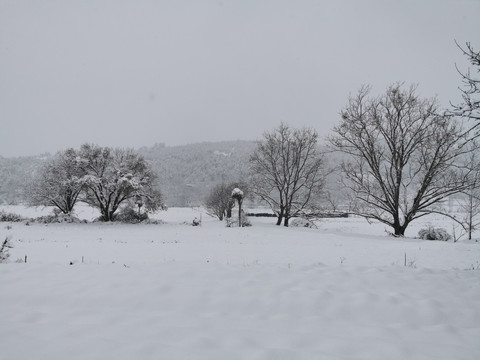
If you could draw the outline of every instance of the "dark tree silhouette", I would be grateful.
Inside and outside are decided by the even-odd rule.
[[[457,70],[461,77],[463,86],[459,88],[463,102],[459,104],[453,105],[453,114],[478,121],[480,120],[480,51],[475,51],[469,42],[466,43],[464,47],[460,46],[456,41],[457,46],[468,59],[473,68],[473,74],[470,68],[466,72],[462,72],[457,66]]]
[[[210,192],[204,202],[204,205],[207,211],[207,213],[218,218],[220,220],[231,217],[232,208],[234,207],[235,203],[232,197],[232,191],[236,188],[240,188],[244,191],[245,195],[248,195],[248,190],[249,186],[244,181],[237,181],[239,182],[222,183],[215,186]]]
[[[316,201],[325,183],[324,160],[318,148],[318,135],[315,130],[306,128],[300,129],[295,129],[283,124],[271,132],[264,133],[264,140],[258,143],[257,147],[250,160],[254,193],[267,202],[278,217],[277,226],[284,222],[284,226],[288,226],[290,218],[313,210],[318,205]]]
[[[436,99],[421,99],[416,95],[414,86],[404,91],[399,83],[389,87],[384,95],[374,98],[369,98],[370,87],[362,87],[356,96],[351,97],[343,110],[340,124],[334,128],[334,135],[329,138],[332,147],[351,156],[341,165],[346,187],[352,191],[360,204],[355,213],[366,218],[375,219],[392,227],[395,235],[404,235],[405,230],[412,221],[433,211],[433,206],[449,195],[460,192],[467,188],[473,174],[472,169],[459,166],[463,156],[467,152],[466,139],[468,132],[463,130],[461,124],[451,117],[439,115]]]

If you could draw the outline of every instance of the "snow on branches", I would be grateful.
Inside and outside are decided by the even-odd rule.
[[[146,211],[153,211],[163,208],[163,198],[156,186],[156,175],[144,158],[130,149],[114,149],[85,143],[79,150],[71,149],[58,153],[54,159],[45,165],[40,175],[32,184],[29,197],[31,205],[55,206],[65,214],[70,214],[77,200],[82,201],[100,210],[102,221],[112,221],[120,205],[125,204],[132,207],[141,203]]]

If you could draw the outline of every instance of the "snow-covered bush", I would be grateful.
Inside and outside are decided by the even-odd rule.
[[[446,229],[440,228],[429,227],[428,229],[423,229],[418,232],[418,235],[420,239],[427,240],[432,240],[447,241],[451,239],[451,235],[447,233]]]
[[[242,227],[251,227],[252,225],[250,221],[247,216],[244,216],[242,219]]]
[[[70,214],[62,214],[55,213],[52,215],[41,216],[31,220],[33,221],[33,222],[46,224],[55,223],[79,223],[86,222],[86,220],[81,220],[78,218]]]
[[[290,226],[295,227],[299,227],[316,228],[316,225],[311,221],[307,219],[303,218],[295,218],[290,222]]]
[[[11,236],[7,236],[0,246],[0,263],[6,262],[9,257],[9,255],[8,250],[13,247],[10,242],[11,238]]]
[[[0,212],[0,222],[20,222],[26,219],[20,215],[13,213],[8,213],[2,210]]]
[[[114,221],[117,221],[125,223],[139,223],[148,220],[148,214],[139,212],[134,209],[130,207],[124,207],[119,213],[114,216]]]
[[[238,227],[239,224],[238,217],[232,217],[226,219],[226,227]],[[248,227],[252,226],[251,222],[250,221],[246,215],[244,215],[246,214],[242,215],[241,224],[242,227]]]

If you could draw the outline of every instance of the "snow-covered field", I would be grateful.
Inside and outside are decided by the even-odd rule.
[[[480,359],[480,242],[435,242],[387,236],[382,224],[370,224],[359,218],[322,220],[317,229],[275,227],[272,219],[251,219],[253,226],[248,228],[227,228],[220,222],[201,213],[200,209],[171,209],[156,216],[166,222],[160,225],[88,224],[45,224],[0,223],[0,240],[12,235],[9,263],[0,264],[0,359],[90,360],[97,359],[356,359]],[[413,225],[406,235],[413,237],[426,221]],[[190,227],[191,220],[202,217],[202,227]],[[90,219],[96,215],[84,208],[79,216]],[[9,211],[26,214],[25,209],[9,207]],[[27,256],[27,263],[15,262]]]

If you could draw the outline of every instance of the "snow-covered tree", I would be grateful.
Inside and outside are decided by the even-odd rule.
[[[78,165],[77,158],[78,156],[76,150],[72,149],[68,149],[58,153],[42,167],[39,173],[28,187],[27,194],[27,203],[31,206],[53,206],[57,208],[64,214],[70,214],[73,210],[83,187],[81,179],[85,173]]]
[[[79,151],[78,164],[84,173],[81,182],[85,190],[82,196],[81,200],[94,207],[99,208],[103,221],[112,221],[116,212],[121,204],[126,204],[137,207],[140,201],[146,211],[155,211],[164,207],[162,193],[156,188],[155,183],[156,176],[144,158],[130,149],[115,149],[89,144],[84,144]]]

